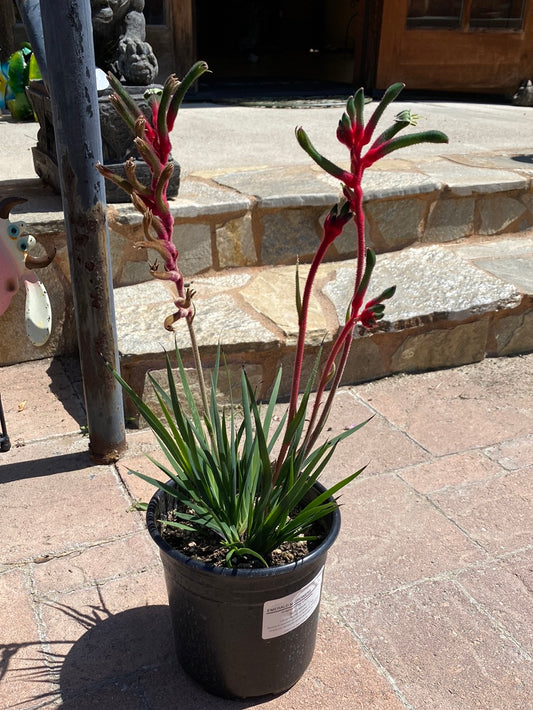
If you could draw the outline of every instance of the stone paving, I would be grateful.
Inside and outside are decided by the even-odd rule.
[[[13,448],[0,456],[0,502],[3,535],[0,569],[0,708],[27,710],[58,707],[72,709],[205,710],[259,707],[280,710],[311,708],[365,710],[523,710],[529,707],[533,685],[531,601],[533,432],[533,357],[529,355],[486,359],[473,365],[414,375],[400,375],[341,390],[330,421],[332,435],[374,414],[370,423],[340,447],[324,478],[328,483],[364,464],[369,467],[343,495],[342,530],[327,560],[316,654],[302,681],[282,696],[251,701],[226,701],[209,696],[185,676],[174,656],[161,564],[133,502],[151,496],[149,485],[127,473],[127,466],[146,471],[151,465],[144,455],[154,450],[154,441],[146,429],[128,433],[129,453],[115,466],[94,466],[88,458],[79,373],[69,358],[48,359],[0,368],[0,387]]]
[[[533,351],[533,146],[526,108],[470,105],[462,122],[449,104],[428,105],[432,123],[450,135],[451,146],[427,146],[386,161],[367,174],[366,209],[369,242],[379,254],[373,287],[376,293],[395,282],[398,296],[387,304],[387,318],[374,334],[356,338],[345,378],[343,387],[330,423],[335,432],[374,414],[371,423],[346,443],[325,476],[330,480],[368,462],[368,469],[344,496],[343,529],[328,562],[317,648],[311,668],[299,684],[281,697],[253,702],[227,702],[208,696],[185,677],[174,659],[160,563],[132,503],[151,495],[145,484],[125,471],[128,464],[143,470],[154,443],[148,431],[131,431],[127,456],[116,466],[93,466],[88,458],[81,381],[72,354],[76,341],[61,201],[34,177],[29,157],[35,126],[0,123],[0,135],[9,130],[1,161],[1,197],[23,193],[29,201],[18,209],[43,246],[59,250],[54,263],[40,274],[51,296],[55,322],[53,337],[44,349],[33,349],[23,334],[24,297],[19,291],[2,320],[0,387],[13,448],[0,456],[0,503],[4,531],[0,564],[0,708],[138,708],[143,710],[266,707],[289,710],[306,707],[387,710],[526,710],[531,697],[531,567],[532,379]],[[251,379],[267,393],[279,364],[285,368],[282,390],[288,390],[296,327],[293,290],[295,253],[299,253],[302,275],[320,234],[320,224],[339,195],[336,184],[313,168],[294,143],[293,124],[309,125],[329,142],[342,107],[317,112],[210,106],[185,108],[174,139],[188,139],[179,154],[185,180],[173,206],[182,266],[198,290],[198,337],[208,363],[218,342],[224,344],[231,371],[246,363]],[[163,348],[173,348],[173,340],[160,326],[169,309],[168,292],[147,275],[148,255],[131,247],[140,234],[140,217],[128,206],[113,206],[108,213],[118,332],[124,374],[139,391],[145,391],[145,371],[161,369]],[[348,230],[322,267],[310,315],[309,349],[327,348],[342,322],[353,266],[353,234]],[[324,151],[340,163],[339,145],[330,144]]]
[[[387,304],[387,318],[377,334],[357,340],[345,382],[354,383],[393,373],[464,364],[489,355],[525,352],[532,350],[531,299],[533,292],[533,203],[527,162],[502,175],[500,157],[492,156],[498,169],[485,168],[483,181],[471,167],[461,167],[459,177],[452,162],[433,158],[411,164],[410,172],[397,172],[395,164],[370,176],[375,186],[366,192],[369,242],[379,251],[372,296],[394,283],[398,288],[395,299]],[[197,292],[199,341],[208,359],[221,341],[236,367],[241,361],[257,365],[266,392],[278,367],[292,357],[296,330],[294,302],[294,255],[300,254],[301,275],[319,239],[321,221],[340,194],[310,167],[293,166],[220,175],[216,178],[189,177],[172,207],[176,215],[176,237],[184,273],[192,276]],[[139,216],[127,205],[110,208],[110,228],[119,348],[128,378],[142,392],[146,368],[162,368],[162,348],[173,345],[160,326],[170,306],[164,285],[149,280],[148,261],[152,255],[131,248],[140,231]],[[15,337],[0,341],[0,363],[6,364],[75,351],[76,342],[67,253],[58,198],[34,186],[26,191],[29,199],[25,220],[47,250],[58,249],[55,261],[40,274],[51,296],[54,324],[51,340],[42,348],[34,348],[24,336],[24,292],[17,293],[2,321]],[[310,344],[328,346],[343,320],[352,277],[355,235],[348,230],[321,269],[319,288],[313,307]],[[427,177],[428,165],[440,175],[440,182]]]

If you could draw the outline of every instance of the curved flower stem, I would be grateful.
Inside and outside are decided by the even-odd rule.
[[[311,264],[309,272],[306,280],[299,319],[299,329],[293,375],[288,418],[290,419],[296,414],[298,395],[299,393],[307,327],[307,321],[311,295],[317,272],[326,251],[329,245],[323,241],[320,245]]]
[[[322,372],[318,385],[307,434],[303,445],[306,451],[313,445],[324,425],[330,410],[344,370],[351,347],[353,332],[364,297],[364,291],[359,293],[365,270],[366,255],[365,222],[363,207],[363,196],[361,181],[363,170],[358,168],[359,164],[358,157],[354,155],[353,160],[355,169],[350,194],[350,208],[353,213],[357,234],[357,264],[350,317],[335,340]],[[307,319],[311,294],[318,269],[330,244],[323,239],[312,262],[306,281],[299,318],[299,331],[294,366],[287,422],[291,422],[296,413],[299,393],[307,327]],[[341,350],[342,354],[333,381],[324,410],[317,422],[322,396],[329,380],[332,369]],[[277,460],[273,480],[275,484],[291,442],[283,441]]]
[[[315,399],[304,444],[306,451],[312,448],[325,424],[344,371],[351,347],[353,338],[353,333],[364,297],[364,291],[359,293],[365,270],[366,254],[365,220],[363,208],[363,194],[361,183],[363,170],[357,169],[354,175],[354,184],[351,191],[350,207],[353,213],[357,234],[357,263],[350,317],[335,340],[322,372],[318,385]],[[340,352],[341,354],[333,379],[327,400],[320,416],[318,414],[323,394],[330,378],[330,374]],[[354,156],[353,163],[354,167],[359,164],[358,156]]]
[[[353,332],[362,303],[366,289],[359,289],[364,277],[366,261],[365,219],[363,209],[363,192],[361,183],[364,170],[361,160],[361,146],[355,145],[352,150],[351,159],[351,176],[345,193],[348,197],[357,232],[357,265],[349,318],[334,342],[321,374],[306,436],[303,446],[307,452],[316,440],[326,421],[345,367],[351,346]],[[318,269],[330,244],[327,240],[323,239],[314,257],[307,277],[299,315],[299,328],[287,422],[288,427],[296,414],[300,385],[307,327],[307,319],[311,294]],[[322,415],[318,417],[322,396],[328,383],[332,369],[342,349],[342,353]],[[290,442],[284,439],[277,460],[272,482],[275,483],[290,446]]]
[[[299,325],[296,352],[293,369],[293,374],[287,421],[290,422],[294,417],[296,413],[299,393],[307,328],[307,320],[311,295],[318,268],[322,261],[325,253],[329,245],[324,239],[317,250],[310,267],[306,281],[299,316]],[[281,467],[286,457],[290,445],[290,441],[284,440],[281,447],[276,463],[276,467],[273,476],[273,484],[276,483]]]

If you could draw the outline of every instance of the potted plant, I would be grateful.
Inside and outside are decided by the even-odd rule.
[[[243,369],[239,400],[221,408],[217,401],[217,381],[224,373],[224,356],[219,351],[209,387],[206,383],[194,332],[194,291],[186,284],[178,265],[178,253],[172,241],[173,220],[165,194],[171,171],[169,134],[187,88],[207,70],[207,64],[198,61],[180,84],[172,75],[159,94],[151,94],[152,122],[143,114],[112,75],[115,108],[134,131],[137,149],[152,171],[152,185],[144,186],[136,179],[134,162],[126,162],[124,179],[99,164],[99,171],[130,194],[133,203],[143,216],[144,239],[137,246],[156,250],[163,262],[150,265],[152,276],[169,281],[175,289],[174,310],[163,323],[169,331],[181,320],[188,326],[202,402],[195,401],[178,348],[176,354],[177,377],[167,354],[168,390],[151,378],[163,416],[162,420],[116,372],[114,373],[157,438],[167,462],[152,461],[165,480],[136,473],[158,489],[147,507],[148,529],[162,556],[178,656],[186,671],[212,693],[229,697],[248,697],[283,692],[296,682],[307,668],[314,650],[322,578],[327,552],[338,534],[340,523],[337,493],[361,473],[362,468],[325,490],[318,479],[341,441],[359,429],[362,424],[325,441],[322,435],[346,363],[355,328],[371,329],[384,314],[384,301],[394,296],[394,286],[370,300],[365,300],[376,258],[365,245],[362,181],[364,170],[396,149],[422,142],[447,142],[446,135],[437,131],[396,135],[416,120],[408,110],[400,112],[392,125],[374,139],[374,131],[386,107],[400,94],[403,84],[390,86],[365,126],[363,115],[365,101],[362,88],[350,97],[337,129],[337,138],[349,149],[350,167],[344,170],[324,157],[314,147],[302,127],[296,130],[297,141],[316,163],[341,182],[344,200],[332,208],[324,222],[322,239],[311,265],[302,293],[296,276],[295,298],[299,327],[289,404],[279,422],[274,414],[281,378],[279,372],[268,401],[261,405]],[[302,370],[309,303],[317,270],[328,249],[351,219],[357,228],[357,251],[353,296],[347,307],[346,319],[331,347],[318,356],[312,376],[302,387]]]

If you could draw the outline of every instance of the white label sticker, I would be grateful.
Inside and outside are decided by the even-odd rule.
[[[321,591],[323,572],[323,567],[316,576],[306,585],[296,592],[281,598],[265,602],[263,612],[262,639],[270,639],[285,634],[299,626],[310,617],[319,604]]]

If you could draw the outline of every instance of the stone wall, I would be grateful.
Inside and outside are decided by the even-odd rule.
[[[301,264],[310,261],[321,236],[321,226],[331,206],[341,198],[337,182],[317,169],[299,166],[239,171],[207,176],[189,176],[183,180],[179,196],[170,202],[175,219],[174,240],[180,252],[181,269],[187,277],[230,269],[295,263],[297,255]],[[530,179],[531,167],[512,156],[478,156],[477,165],[464,165],[467,158],[447,159],[434,158],[414,167],[406,161],[382,161],[382,169],[367,172],[365,190],[367,242],[378,253],[394,252],[416,244],[444,244],[479,236],[522,232],[533,226],[533,190]],[[24,292],[19,292],[2,318],[3,331],[14,335],[0,341],[0,366],[72,351],[76,346],[76,341],[66,242],[60,198],[35,180],[22,186],[29,201],[18,210],[29,231],[47,251],[56,248],[57,256],[52,264],[39,273],[50,294],[54,321],[52,338],[44,348],[34,348],[24,336]],[[108,206],[108,218],[114,286],[118,288],[150,280],[148,264],[156,257],[156,253],[135,249],[135,242],[142,238],[141,217],[130,204]],[[350,224],[327,255],[327,260],[336,261],[355,257],[356,236],[354,226]]]

